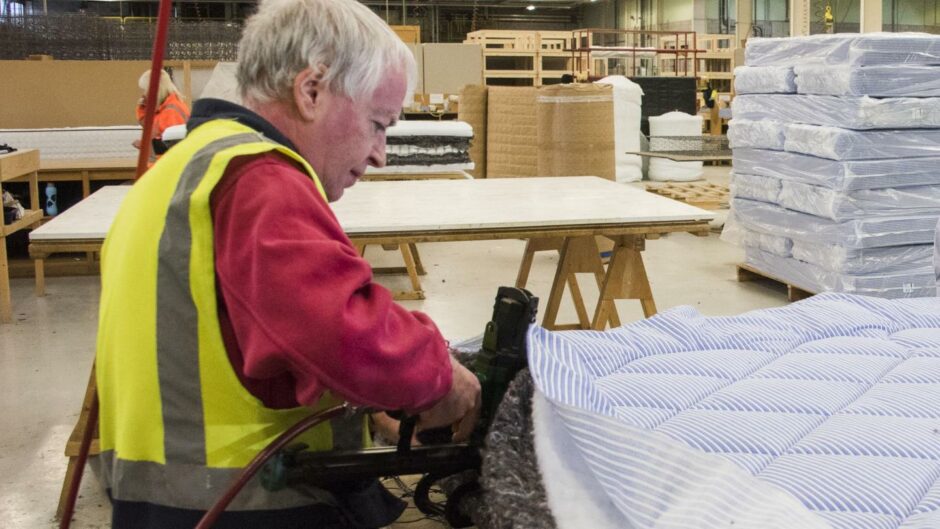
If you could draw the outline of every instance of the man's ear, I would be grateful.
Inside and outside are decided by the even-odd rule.
[[[293,93],[295,106],[301,118],[306,121],[312,121],[316,115],[322,102],[322,97],[326,88],[323,80],[326,72],[326,66],[320,64],[317,68],[309,67],[303,70],[295,77],[293,85]]]

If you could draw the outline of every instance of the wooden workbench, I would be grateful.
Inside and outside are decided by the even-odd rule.
[[[594,177],[553,177],[549,178],[363,182],[347,190],[343,198],[332,206],[344,229],[356,245],[509,239],[537,240],[547,238],[562,239],[561,255],[550,295],[545,305],[543,323],[548,328],[605,328],[608,322],[619,326],[614,299],[639,299],[647,317],[656,311],[640,252],[646,235],[681,231],[705,233],[714,214],[651,193]],[[30,234],[30,254],[40,261],[54,252],[98,251],[128,187],[109,185]],[[592,319],[578,306],[579,323],[561,326],[555,321],[565,286],[571,284],[570,277],[579,272],[595,273],[602,293]],[[616,241],[610,264],[604,272],[595,241],[596,234]]]
[[[6,245],[6,237],[22,229],[38,227],[44,212],[40,207],[37,173],[39,166],[39,151],[31,149],[5,154],[0,154],[0,196],[2,196],[2,183],[17,180],[27,180],[29,184],[30,204],[23,217],[10,223],[6,224],[2,215],[2,207],[0,207],[0,322],[12,322],[12,305],[9,281],[9,269]],[[36,265],[36,271],[39,272],[40,265]],[[37,281],[37,294],[39,291],[39,285]]]

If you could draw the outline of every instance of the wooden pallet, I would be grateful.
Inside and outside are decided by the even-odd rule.
[[[651,184],[647,185],[647,191],[654,193],[704,209],[711,210],[726,208],[729,200],[729,190],[727,186],[706,182],[671,182],[660,184]]]
[[[737,267],[737,278],[739,282],[745,282],[759,280],[768,280],[777,283],[786,287],[788,301],[793,302],[799,301],[815,295],[813,293],[791,284],[786,281],[766,273],[746,264],[739,264]]]

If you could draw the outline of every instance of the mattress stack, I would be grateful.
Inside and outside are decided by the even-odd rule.
[[[386,167],[379,170],[370,167],[369,173],[442,173],[472,170],[474,166],[469,155],[470,143],[473,136],[473,129],[468,123],[457,121],[401,121],[386,130]]]
[[[930,296],[936,294],[932,255],[934,236],[940,213],[940,36],[921,34],[848,34],[748,41],[745,66],[736,70],[734,110],[729,136],[734,155],[732,183],[732,211],[725,237],[745,246],[747,264],[770,276],[812,292],[837,291],[892,298]]]

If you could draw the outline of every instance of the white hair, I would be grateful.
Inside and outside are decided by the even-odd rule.
[[[294,78],[306,68],[326,67],[324,83],[335,93],[360,101],[372,94],[390,70],[404,70],[408,81],[408,95],[414,90],[416,71],[414,55],[388,25],[364,5],[354,0],[261,0],[257,11],[247,22],[239,45],[237,75],[239,93],[243,100],[251,99],[259,102],[291,100]]]
[[[179,90],[172,81],[171,77],[165,70],[161,69],[160,80],[158,85],[157,104],[162,104],[165,99],[172,93],[179,95]],[[138,87],[146,93],[149,88],[149,86],[151,71],[146,69],[139,78]]]

